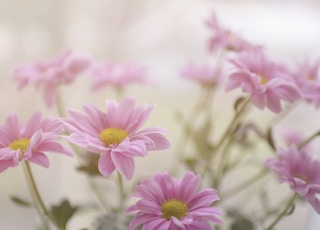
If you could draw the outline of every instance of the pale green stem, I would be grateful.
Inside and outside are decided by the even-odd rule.
[[[57,93],[56,101],[57,103],[57,107],[58,115],[61,117],[65,117],[66,115],[65,108],[63,104],[63,101],[60,94],[59,93],[58,91]]]
[[[124,92],[123,87],[119,86],[117,86],[113,89],[115,89],[115,93],[116,99],[119,103],[121,101],[124,95]]]
[[[200,116],[202,112],[209,108],[210,108],[209,114],[212,108],[212,104],[213,100],[212,98],[214,94],[214,89],[206,89],[204,95],[201,95],[201,97],[198,102],[195,106],[194,109],[188,114],[190,115],[187,121],[191,120],[193,124],[197,124],[196,123]],[[191,141],[193,129],[187,123],[187,129],[184,130],[183,134],[178,142],[176,154],[175,153],[177,163],[178,162],[182,162],[184,159],[186,150],[188,147],[188,145]],[[173,166],[173,169],[171,169],[172,176],[176,174],[179,168],[180,167]],[[204,100],[201,100],[202,97],[203,96],[204,96]]]
[[[266,230],[272,230],[281,219],[285,216],[286,216],[291,207],[294,205],[294,202],[297,196],[297,193],[294,193],[294,194],[290,200],[288,201],[287,205],[284,209],[276,218],[269,226],[269,227],[266,228]]]
[[[222,199],[225,199],[230,197],[240,192],[244,189],[248,188],[251,184],[252,185],[261,179],[265,176],[266,176],[268,171],[265,169],[264,169],[254,176],[247,180],[230,190],[224,193]]]
[[[89,184],[91,188],[95,194],[100,204],[105,211],[106,212],[110,211],[112,208],[108,201],[102,193],[100,189],[97,186],[93,179],[94,178],[89,177],[88,180]]]
[[[36,209],[43,223],[43,226],[45,230],[48,230],[49,228],[49,222],[48,224],[49,217],[49,213],[41,197],[35,182],[29,163],[27,161],[23,161],[22,163],[26,178],[28,186],[34,202],[35,204]]]
[[[240,118],[241,116],[241,114],[243,114],[246,108],[250,101],[250,99],[247,99],[247,100],[243,102],[241,106],[235,114],[233,118],[225,130],[225,131],[222,136],[218,143],[216,144],[214,149],[217,153],[219,150],[227,139],[229,137],[230,133]]]
[[[298,148],[300,149],[311,141],[315,138],[320,135],[320,131],[317,131],[317,132],[313,134],[309,137],[303,141],[298,144]]]
[[[124,189],[124,187],[122,177],[120,173],[118,172],[117,171],[118,181],[117,179],[118,184],[119,194],[119,207],[118,211],[120,211],[121,212],[124,208],[124,204],[126,196]]]

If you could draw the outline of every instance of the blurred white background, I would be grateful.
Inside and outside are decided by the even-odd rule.
[[[130,89],[140,102],[156,103],[157,106],[149,122],[153,125],[168,127],[170,141],[174,143],[176,134],[173,114],[166,112],[182,109],[188,106],[196,94],[194,86],[186,82],[179,77],[180,66],[189,61],[208,61],[210,57],[205,48],[209,33],[203,22],[214,11],[223,25],[237,32],[250,41],[266,46],[271,53],[293,61],[303,57],[315,57],[320,55],[320,1],[316,0],[165,0],[7,0],[0,0],[0,104],[1,108],[0,121],[3,122],[8,113],[17,113],[23,118],[27,118],[36,110],[42,110],[44,114],[56,113],[44,107],[40,94],[30,87],[18,92],[11,78],[11,71],[13,67],[24,62],[51,58],[67,49],[73,49],[89,55],[97,60],[133,61],[149,66],[149,74],[157,84],[154,88],[140,87]],[[35,167],[36,178],[40,183],[40,188],[47,202],[55,202],[63,196],[69,196],[73,202],[86,200],[90,191],[83,182],[84,178],[73,172],[74,160],[52,156],[50,170]],[[8,196],[13,194],[28,198],[29,196],[20,167],[8,170],[0,175],[1,190],[0,197],[0,229],[9,230],[25,229],[31,230],[38,221],[36,215],[28,210],[16,206],[8,200]],[[111,94],[107,91],[92,95],[88,90],[87,83],[85,79],[76,82],[74,87],[65,89],[64,93],[66,106],[76,108],[88,101],[102,106],[105,98]],[[315,230],[320,228],[320,219],[307,207],[297,208],[293,217],[279,225],[279,229],[288,229],[297,230],[304,229]],[[143,159],[137,162],[137,174],[142,175],[154,172],[154,167]],[[169,162],[169,151],[165,153],[154,153],[149,156],[156,162]],[[311,109],[310,118],[304,123],[305,127],[313,127],[315,121],[320,128],[318,116]],[[70,229],[76,230],[87,225],[85,218],[75,223],[71,223]],[[156,164],[159,171],[167,169],[171,164]],[[305,115],[303,110],[294,118],[301,120]]]

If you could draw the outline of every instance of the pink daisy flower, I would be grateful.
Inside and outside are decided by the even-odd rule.
[[[20,161],[28,161],[44,167],[49,167],[49,162],[48,158],[43,152],[52,152],[61,153],[70,156],[72,156],[71,152],[62,147],[63,146],[54,140],[59,136],[63,129],[59,121],[53,118],[49,118],[41,120],[41,112],[36,112],[24,126],[16,115],[10,115],[7,117],[4,125],[0,127],[0,173],[10,167],[14,167],[18,165]]]
[[[283,66],[269,60],[264,54],[262,50],[257,48],[249,51],[240,53],[234,58],[229,61],[235,66],[233,73],[230,74],[226,87],[227,91],[240,87],[242,91],[250,94],[252,103],[260,109],[269,108],[272,112],[278,113],[282,111],[281,100],[283,100],[292,103],[300,98],[300,91],[299,91],[287,69]]]
[[[183,77],[190,80],[194,81],[204,86],[215,86],[219,84],[222,81],[223,77],[223,73],[222,69],[216,66],[215,69],[211,66],[205,64],[201,65],[196,65],[192,63],[188,63],[190,64],[184,66],[180,72],[182,76]]]
[[[70,132],[70,136],[66,137],[69,141],[84,148],[90,152],[100,154],[98,164],[98,168],[102,175],[107,176],[111,174],[116,169],[128,180],[132,178],[134,171],[134,157],[142,157],[146,156],[148,151],[165,149],[169,147],[169,142],[163,135],[167,131],[161,128],[148,128],[138,131],[147,120],[154,106],[140,106],[135,109],[135,100],[129,97],[118,103],[111,101],[106,101],[107,112],[103,112],[92,105],[87,105],[83,106],[84,114],[74,111],[67,111],[72,119],[64,119],[63,121]]]
[[[308,202],[312,205],[316,212],[320,214],[320,202],[316,196],[320,191],[320,161],[313,159],[311,155],[306,152],[305,149],[299,150],[295,145],[291,145],[287,150],[281,149],[279,152],[279,159],[271,158],[266,160],[266,164],[273,172],[277,174],[280,183],[285,182],[289,184],[291,188]]]
[[[209,51],[214,52],[220,49],[223,50],[229,50],[238,52],[249,49],[250,49],[256,46],[251,44],[237,34],[228,29],[222,27],[217,18],[215,14],[212,14],[211,18],[205,21],[206,26],[213,32],[213,36],[210,38],[208,46],[209,50]]]
[[[146,68],[144,67],[133,64],[118,64],[111,62],[103,62],[105,63],[94,64],[90,69],[91,77],[93,82],[92,87],[93,90],[100,89],[104,87],[109,86],[123,87],[127,85],[135,83],[140,84],[148,83],[149,82],[146,75]]]
[[[129,207],[128,206],[127,212],[137,212],[136,214],[130,223],[129,230],[133,230],[140,225],[143,225],[143,230],[155,229],[172,230],[186,229],[191,230],[211,230],[210,220],[211,221],[222,225],[222,221],[216,217],[224,214],[219,209],[212,207],[212,203],[220,199],[219,198],[215,189],[209,188],[198,191],[200,185],[201,177],[200,175],[195,175],[191,172],[187,172],[181,180],[172,177],[167,173],[157,174],[151,179],[144,179],[140,185],[136,186],[136,197],[140,198],[136,203]]]
[[[293,71],[293,75],[296,82],[296,83],[301,91],[302,97],[305,100],[310,103],[315,105],[318,109],[320,106],[320,80],[319,76],[320,64],[320,59],[317,60],[313,62],[309,61],[311,60],[306,60],[302,63],[298,64],[296,69]]]
[[[41,88],[43,92],[44,96],[45,103],[48,107],[52,107],[56,103],[57,97],[57,87],[61,84],[71,84],[80,73],[86,69],[90,62],[88,58],[83,55],[74,52],[68,51],[62,54],[54,59],[45,61],[41,61],[33,63],[27,63],[17,67],[14,69],[13,74],[14,79],[19,83],[19,89],[31,84],[35,86],[37,89]]]

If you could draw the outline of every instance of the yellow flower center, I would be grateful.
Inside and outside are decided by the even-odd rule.
[[[99,137],[106,147],[108,147],[111,145],[117,145],[121,143],[128,135],[128,134],[125,130],[118,128],[107,128],[100,132],[100,133]]]
[[[310,76],[307,77],[307,80],[312,81],[316,79],[314,77],[310,75]]]
[[[298,178],[304,181],[308,184],[309,184],[311,183],[310,179],[302,175],[296,174],[293,176],[296,178]]]
[[[259,78],[260,76],[261,80],[260,84],[265,85],[267,82],[268,81],[267,78],[260,74],[259,73]]]
[[[173,216],[180,220],[181,219],[187,215],[188,209],[187,205],[179,200],[174,199],[172,200],[165,201],[161,206],[162,216],[163,219],[170,220],[172,216]]]
[[[19,150],[23,153],[22,154],[20,157],[20,161],[21,159],[22,158],[24,153],[27,149],[29,145],[30,141],[30,139],[26,138],[21,138],[17,140],[11,142],[8,147],[14,150],[16,150],[21,149]]]

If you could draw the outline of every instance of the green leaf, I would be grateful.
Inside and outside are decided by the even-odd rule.
[[[97,154],[91,153],[87,153],[85,157],[85,163],[77,167],[77,170],[81,172],[85,173],[90,176],[101,176],[101,174],[98,169],[98,163],[99,155]]]
[[[251,222],[252,221],[242,216],[238,216],[240,217],[237,217],[234,221],[231,226],[231,230],[254,230],[254,224]]]
[[[52,205],[50,211],[49,209],[49,214],[50,218],[55,225],[61,230],[65,230],[68,222],[70,219],[78,209],[78,207],[74,206],[73,207],[67,199],[63,199],[58,205]]]
[[[32,202],[28,201],[24,199],[13,195],[13,196],[10,197],[11,201],[12,201],[16,204],[24,207],[33,207],[33,206]]]
[[[233,105],[235,111],[238,111],[240,107],[245,100],[247,98],[243,97],[239,97],[239,99],[238,97],[234,103],[234,107]]]
[[[273,150],[277,150],[276,149],[273,137],[272,128],[270,127],[267,131],[267,136],[266,134],[267,140],[266,138],[267,142]]]

